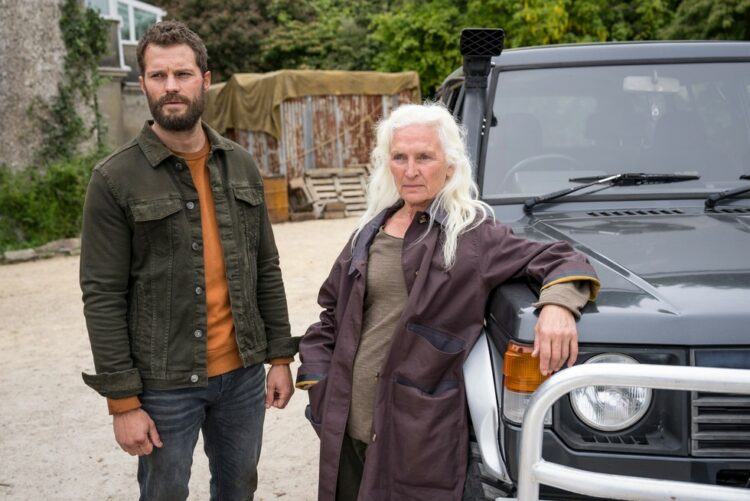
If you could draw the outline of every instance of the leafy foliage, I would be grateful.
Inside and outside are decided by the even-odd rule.
[[[39,118],[44,138],[38,156],[40,164],[45,165],[52,162],[71,158],[77,153],[80,143],[92,133],[96,135],[98,149],[102,149],[104,129],[99,111],[96,93],[101,83],[98,71],[98,62],[107,51],[107,24],[94,10],[83,8],[78,0],[65,0],[61,7],[60,27],[66,50],[63,81],[58,85],[58,94],[50,105],[37,100],[30,111]],[[80,115],[78,107],[79,97],[83,104],[91,108],[94,115],[94,121],[91,129],[87,129],[84,120]]]
[[[276,26],[262,45],[264,65],[273,68],[294,68],[360,70],[372,70],[372,61],[376,52],[375,43],[369,37],[368,26],[372,17],[387,8],[383,1],[370,1],[314,0],[306,3],[283,0],[276,0],[269,11]]]
[[[51,164],[43,171],[31,168],[15,173],[5,166],[0,166],[0,250],[5,250],[36,246],[52,240],[76,236],[80,233],[83,202],[92,167],[99,157],[99,153],[89,156],[80,156]]]
[[[373,20],[373,31],[372,38],[379,44],[379,50],[373,61],[374,68],[383,71],[395,71],[414,70],[420,74],[423,95],[432,95],[440,81],[461,63],[457,36],[462,26],[462,15],[459,3],[448,0],[406,0],[398,8],[377,16]]]
[[[414,70],[420,73],[423,94],[429,96],[444,77],[461,64],[458,52],[458,34],[462,28],[470,26],[494,26],[506,29],[506,47],[582,42],[641,40],[665,38],[704,39],[747,39],[750,35],[750,0],[381,0],[252,0],[155,0],[168,10],[172,17],[185,21],[202,36],[207,44],[216,82],[226,78],[234,72],[270,71],[285,68],[311,68],[398,71]]]
[[[670,39],[705,39],[728,40],[750,40],[750,0],[683,0],[679,5],[671,24],[663,32],[663,37]]]
[[[208,49],[209,64],[214,82],[226,80],[235,72],[255,72],[275,69],[262,65],[261,50],[261,42],[268,37],[273,26],[268,17],[269,0],[158,0],[153,3],[167,10],[169,18],[184,22],[202,38]]]

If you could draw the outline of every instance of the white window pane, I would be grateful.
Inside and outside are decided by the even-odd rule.
[[[144,35],[148,28],[157,22],[157,18],[156,14],[144,11],[134,7],[135,35],[136,39],[138,40]]]
[[[106,16],[110,15],[109,8],[109,0],[86,0],[85,4],[89,8],[100,11],[101,15]]]
[[[120,27],[122,40],[130,40],[130,22],[128,5],[118,2],[118,14],[121,19],[121,23]]]

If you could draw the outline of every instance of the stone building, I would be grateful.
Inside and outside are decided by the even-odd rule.
[[[57,87],[62,78],[65,50],[59,26],[60,11],[56,2],[48,0],[0,0],[0,115],[3,119],[3,125],[0,129],[0,163],[15,168],[25,167],[33,162],[35,152],[41,143],[40,124],[30,113],[31,104],[38,100],[48,103],[57,93]]]
[[[4,119],[4,126],[0,128],[0,163],[18,169],[31,165],[41,142],[41,125],[30,111],[32,103],[39,101],[49,103],[56,97],[58,84],[62,81],[65,50],[59,25],[61,0],[0,0],[0,114]],[[138,75],[135,49],[138,39],[150,25],[162,19],[167,12],[152,5],[136,0],[79,0],[88,7],[97,9],[102,17],[110,23],[108,53],[100,62],[100,74],[106,78],[98,93],[99,106],[107,132],[106,142],[113,149],[136,135],[150,113],[138,86]],[[91,120],[91,113],[83,118]]]

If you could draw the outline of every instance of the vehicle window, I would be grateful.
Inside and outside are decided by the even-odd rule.
[[[750,63],[712,63],[694,64],[632,65],[524,70],[500,72],[493,111],[495,117],[488,138],[483,187],[483,198],[497,198],[535,195],[574,186],[568,178],[631,172],[699,174],[700,181],[638,187],[619,187],[606,192],[703,192],[734,187],[741,183],[738,178],[750,169]]]

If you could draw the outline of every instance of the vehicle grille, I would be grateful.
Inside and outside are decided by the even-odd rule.
[[[750,214],[750,208],[742,207],[727,207],[723,208],[713,208],[713,212],[719,213],[732,214]]]
[[[750,395],[693,392],[692,405],[692,426],[691,435],[693,456],[708,457],[750,457]]]
[[[679,209],[637,209],[635,210],[605,210],[588,212],[588,215],[594,217],[628,216],[640,216],[663,215],[681,215],[685,213]]]

